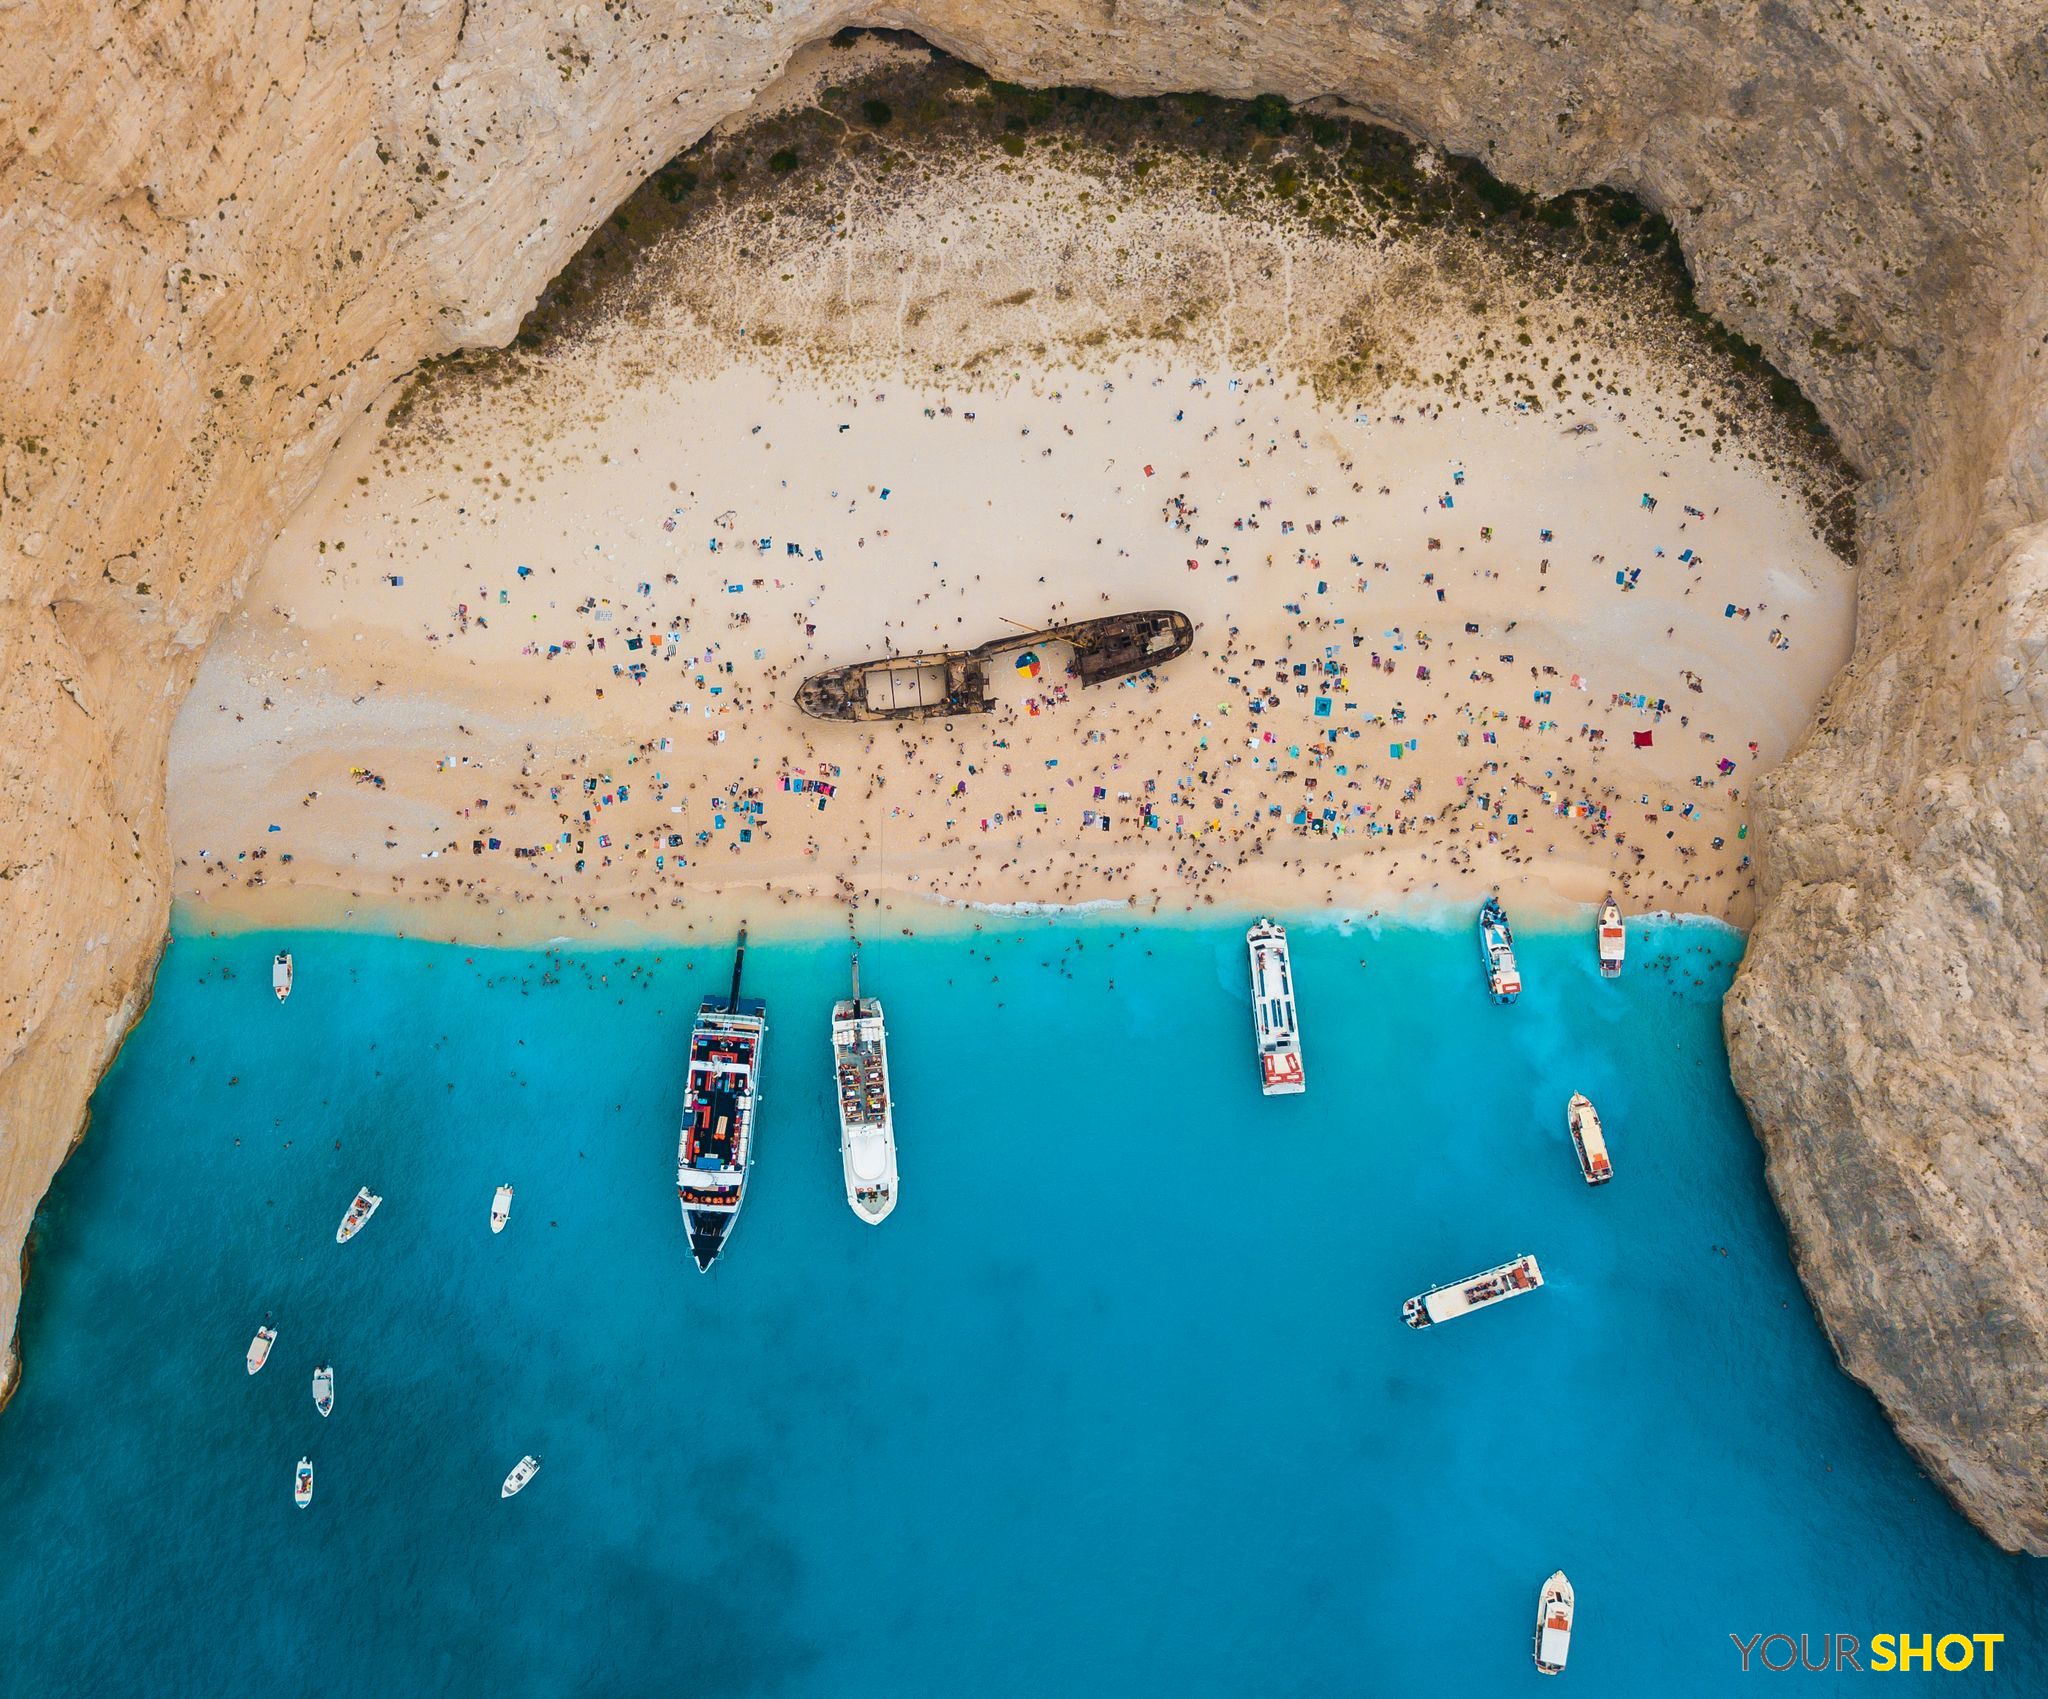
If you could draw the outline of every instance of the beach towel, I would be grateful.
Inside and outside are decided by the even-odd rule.
[[[1633,733],[1634,747],[1643,748],[1651,747],[1653,742],[1653,732],[1648,730],[1638,730]]]

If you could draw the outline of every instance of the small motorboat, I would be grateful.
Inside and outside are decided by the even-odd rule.
[[[505,1479],[501,1488],[501,1499],[507,1499],[521,1492],[537,1474],[542,1461],[536,1456],[528,1455],[522,1457]]]
[[[496,1188],[490,1216],[491,1231],[494,1235],[502,1232],[508,1222],[514,1187],[508,1183]]]
[[[364,1186],[359,1191],[337,1229],[336,1243],[344,1243],[354,1236],[375,1212],[384,1200]]]
[[[267,1361],[277,1337],[276,1329],[266,1325],[259,1327],[248,1348],[245,1359],[248,1374],[252,1376],[259,1372]]]
[[[318,1412],[323,1418],[331,1415],[334,1401],[334,1374],[330,1365],[321,1365],[314,1370],[312,1378],[312,1393]]]
[[[1618,907],[1611,893],[1607,897],[1600,912],[1598,927],[1598,958],[1600,975],[1606,979],[1620,976],[1625,956],[1626,934]]]
[[[281,1003],[291,995],[293,980],[293,958],[289,952],[279,952],[273,959],[272,986],[275,997]]]
[[[1548,1578],[1540,1593],[1533,1652],[1537,1669],[1548,1676],[1564,1672],[1568,1658],[1575,1605],[1573,1588],[1561,1569]]]
[[[1573,1094],[1568,1103],[1568,1127],[1583,1175],[1589,1185],[1605,1184],[1614,1176],[1598,1112],[1584,1094]]]
[[[299,1509],[308,1507],[312,1499],[314,1483],[314,1471],[309,1459],[303,1456],[295,1467],[294,1500]]]

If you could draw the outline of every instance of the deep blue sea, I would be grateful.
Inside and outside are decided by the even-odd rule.
[[[1309,1094],[1270,1102],[1256,1093],[1241,924],[1193,928],[1060,918],[868,942],[862,978],[888,1009],[904,1192],[885,1226],[858,1223],[842,1194],[824,1022],[846,976],[844,942],[754,940],[746,986],[771,1004],[760,1152],[735,1238],[709,1277],[691,1267],[673,1188],[680,1060],[697,998],[726,985],[727,949],[483,951],[351,934],[181,936],[38,1221],[23,1327],[26,1381],[0,1422],[0,1691],[13,1695],[867,1696],[1692,1694],[1855,1691],[1858,1676],[1743,1674],[1729,1633],[2000,1632],[1999,1690],[2048,1688],[2043,1566],[2000,1553],[1960,1520],[1834,1363],[1797,1282],[1725,1064],[1717,1013],[1740,940],[1708,926],[1638,925],[1620,982],[1597,980],[1589,928],[1521,937],[1527,992],[1514,1008],[1489,1005],[1468,928],[1296,926]],[[1527,1250],[1549,1278],[1538,1294],[1421,1334],[1400,1323],[1404,1297]],[[1528,1655],[1538,1583],[1561,1565],[1578,1589],[1579,1629],[1563,1688],[1542,1686]],[[1581,1183],[1563,1124],[1573,1088],[1602,1107],[1618,1177],[1598,1192]],[[349,1246],[333,1230],[363,1183],[387,1201]],[[501,1502],[499,1481],[525,1451],[545,1465],[523,1497]],[[243,1352],[266,1316],[280,1334],[268,1368],[248,1377]],[[1881,1693],[1989,1685],[1979,1675],[1890,1678]],[[308,1377],[323,1359],[336,1367],[335,1414],[317,1416]],[[274,1004],[267,962],[294,950],[296,994]],[[493,1187],[518,1187],[509,1230],[487,1231]],[[293,1507],[293,1463],[315,1461],[313,1506]]]

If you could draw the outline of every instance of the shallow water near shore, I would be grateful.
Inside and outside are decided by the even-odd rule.
[[[93,1129],[41,1210],[22,1329],[27,1378],[0,1423],[0,1691],[153,1695],[412,1694],[1500,1694],[1534,1688],[1528,1647],[1538,1583],[1563,1566],[1580,1598],[1568,1692],[1584,1696],[1747,1691],[1730,1633],[2003,1632],[1996,1680],[2035,1691],[2048,1671],[2040,1564],[2000,1554],[1957,1517],[1834,1363],[1792,1272],[1755,1143],[1728,1082],[1717,1015],[1740,939],[1714,926],[1638,922],[1622,980],[1597,980],[1588,929],[1524,930],[1522,1002],[1490,1007],[1466,927],[1298,925],[1308,1096],[1264,1102],[1255,1089],[1241,927],[1040,915],[866,946],[862,980],[889,1008],[904,1199],[881,1229],[857,1223],[842,1196],[823,1025],[846,976],[842,941],[755,939],[746,984],[771,1004],[761,1151],[730,1251],[708,1278],[690,1266],[672,1185],[680,1058],[697,998],[726,986],[729,950],[494,952],[338,932],[175,938],[148,1014],[95,1099]],[[1399,1322],[1404,1296],[1532,1250],[1549,1283],[1527,1299],[1418,1335]],[[1573,1088],[1602,1107],[1618,1177],[1598,1192],[1581,1183],[1562,1121]],[[362,1183],[387,1200],[355,1242],[336,1247],[333,1227]],[[497,1484],[525,1451],[545,1460],[526,1494],[501,1503]],[[249,1378],[242,1352],[266,1316],[280,1335],[267,1369]],[[306,1453],[318,1471],[311,1509],[292,1507],[292,1463]],[[295,951],[296,993],[272,1003],[268,960]],[[335,1414],[317,1416],[308,1377],[335,1366]],[[508,1231],[487,1230],[499,1182],[518,1187]]]

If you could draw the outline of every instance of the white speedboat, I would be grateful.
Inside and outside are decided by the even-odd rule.
[[[291,993],[293,981],[293,958],[289,952],[280,952],[273,959],[272,986],[275,997],[280,1002],[286,1000]]]
[[[508,1221],[514,1190],[511,1184],[503,1184],[496,1189],[490,1215],[491,1230],[493,1234],[502,1233]]]
[[[384,1200],[364,1186],[359,1191],[337,1229],[336,1243],[344,1243],[354,1236],[375,1212]]]
[[[860,997],[857,948],[852,965],[852,996],[835,1003],[831,1028],[840,1118],[843,1174],[848,1203],[862,1220],[877,1225],[896,1207],[898,1176],[883,1010],[878,1000]]]
[[[1301,1094],[1306,1088],[1288,942],[1284,928],[1269,918],[1261,918],[1247,932],[1256,1047],[1260,1063],[1262,1093],[1267,1096]]]
[[[501,1488],[501,1499],[507,1499],[523,1490],[537,1474],[541,1464],[540,1458],[530,1455],[522,1457],[505,1479]]]
[[[245,1359],[248,1374],[252,1376],[259,1372],[267,1361],[277,1336],[276,1330],[268,1325],[259,1327],[248,1348]]]
[[[1589,1185],[1601,1185],[1611,1180],[1613,1172],[1599,1116],[1590,1100],[1582,1094],[1574,1094],[1569,1100],[1567,1113],[1568,1127],[1583,1175]]]
[[[334,1375],[331,1365],[321,1365],[314,1370],[312,1377],[312,1392],[316,1408],[323,1418],[331,1415],[334,1402]]]
[[[1548,1676],[1564,1672],[1568,1658],[1575,1606],[1573,1587],[1561,1569],[1548,1578],[1541,1591],[1534,1640],[1534,1658],[1537,1669]]]
[[[1604,978],[1618,977],[1622,970],[1626,945],[1626,933],[1618,907],[1610,892],[1600,912],[1598,927],[1598,949],[1599,971]]]
[[[303,1456],[296,1465],[294,1484],[294,1501],[299,1508],[307,1508],[312,1500],[314,1484],[314,1471],[309,1459]]]
[[[746,932],[741,926],[729,996],[703,998],[692,1034],[677,1162],[677,1190],[691,1253],[699,1271],[709,1271],[723,1250],[741,1207],[752,1159],[767,1015],[765,1000],[740,998]]]

